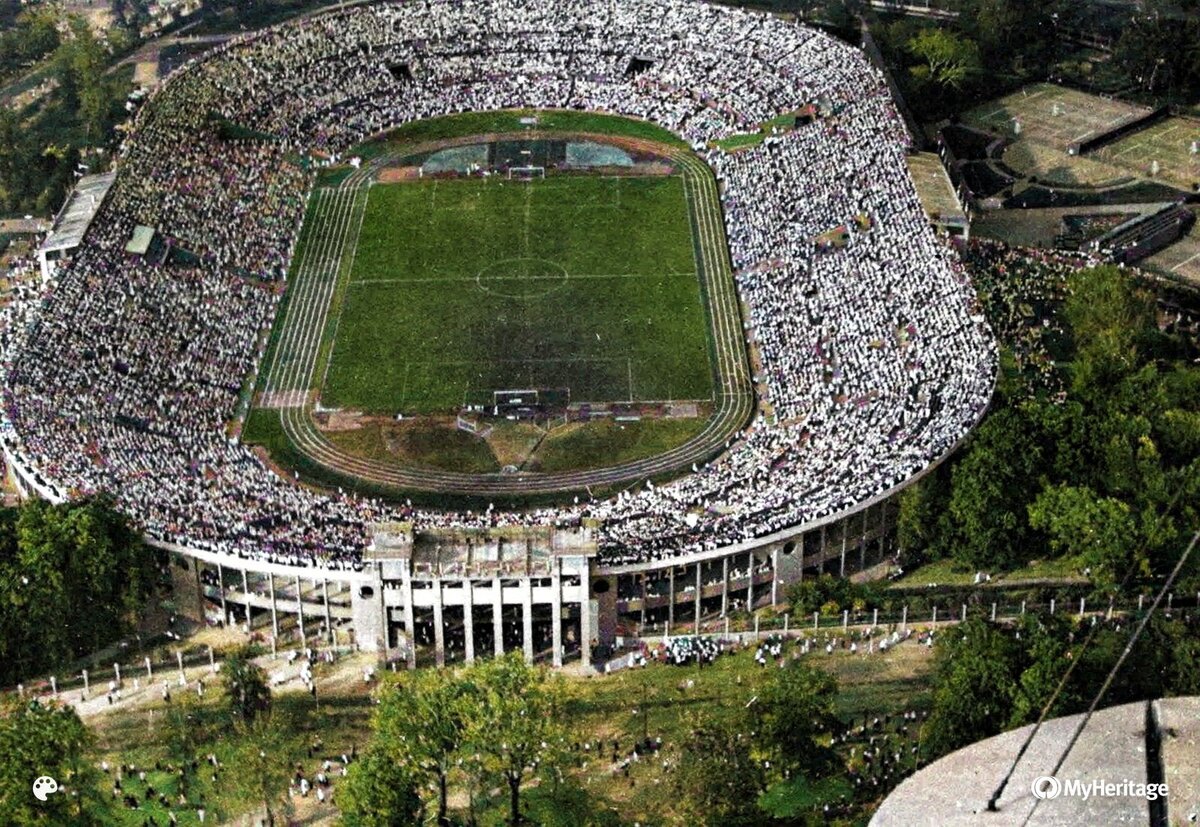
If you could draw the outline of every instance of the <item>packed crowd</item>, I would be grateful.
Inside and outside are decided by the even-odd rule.
[[[1027,394],[1056,393],[1063,391],[1063,377],[1058,362],[1069,353],[1067,334],[1062,320],[1056,312],[1066,297],[1068,276],[1079,269],[1103,263],[1099,257],[1076,253],[1010,247],[1001,243],[987,240],[973,240],[962,252],[963,260],[971,270],[988,318],[997,336],[1012,354],[1013,367],[1020,376]]]
[[[118,180],[75,258],[42,297],[13,304],[2,333],[4,444],[51,497],[110,490],[153,538],[190,547],[285,563],[355,566],[372,522],[406,517],[421,526],[529,524],[599,518],[602,559],[610,563],[644,561],[751,540],[791,526],[849,511],[894,489],[950,450],[975,423],[988,403],[996,372],[995,346],[962,269],[925,221],[904,163],[907,136],[881,77],[859,51],[811,29],[752,12],[682,0],[632,0],[618,4],[497,0],[436,0],[420,4],[371,5],[315,16],[231,41],[177,70],[142,109],[120,156]],[[328,159],[376,132],[432,115],[509,107],[578,108],[648,119],[685,136],[714,170],[722,186],[726,224],[740,292],[750,310],[747,331],[761,359],[765,409],[722,456],[675,483],[550,511],[468,514],[395,508],[362,498],[315,493],[279,476],[227,432],[245,382],[260,362],[278,301],[271,282],[287,272],[312,178],[299,159]],[[736,153],[707,148],[710,141],[758,129],[759,123],[818,101],[825,116]],[[151,226],[189,259],[156,264],[126,254],[125,245],[137,225]],[[813,237],[854,222],[846,245],[819,252]]]

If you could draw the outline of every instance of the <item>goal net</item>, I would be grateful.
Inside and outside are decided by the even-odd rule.
[[[545,178],[545,166],[519,166],[509,168],[508,175],[509,180],[532,180]]]

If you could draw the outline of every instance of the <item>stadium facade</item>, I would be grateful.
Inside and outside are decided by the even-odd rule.
[[[280,635],[282,629],[333,643],[348,643],[415,667],[419,651],[425,651],[438,666],[458,657],[466,661],[519,648],[529,660],[542,659],[556,666],[577,659],[588,665],[630,637],[695,633],[735,611],[750,611],[780,603],[788,585],[822,574],[846,576],[886,561],[896,553],[897,492],[890,492],[850,514],[789,529],[755,541],[653,562],[608,566],[599,563],[593,529],[449,530],[416,531],[411,523],[378,525],[362,566],[352,569],[318,569],[245,559],[149,538],[147,543],[168,555],[178,607],[184,614]],[[10,481],[21,495],[61,502],[62,498],[4,447]]]
[[[108,198],[44,298],[9,308],[12,335],[4,343],[3,455],[18,490],[53,500],[107,490],[174,562],[181,603],[281,629],[281,616],[293,615],[302,631],[350,625],[357,644],[415,661],[422,650],[441,660],[517,648],[555,662],[616,644],[626,633],[693,631],[706,619],[777,603],[787,585],[822,570],[845,576],[894,553],[895,494],[951,453],[985,412],[998,370],[995,345],[961,265],[928,225],[904,163],[909,140],[882,78],[859,51],[814,30],[766,15],[683,0],[587,3],[435,2],[370,4],[310,17],[236,39],[175,72],[140,111]],[[670,484],[631,487],[612,499],[521,512],[448,513],[311,490],[285,478],[229,434],[246,376],[260,370],[278,295],[253,281],[286,274],[314,176],[293,163],[297,154],[328,157],[406,122],[455,112],[513,108],[590,110],[650,120],[682,136],[713,172],[744,317],[743,332],[753,341],[763,405],[717,457]],[[130,237],[147,226],[188,256],[149,261],[125,252]],[[291,393],[287,420],[301,415],[311,372],[301,369]],[[764,125],[818,103],[822,115],[783,131]],[[726,153],[715,142],[757,133],[750,145]]]

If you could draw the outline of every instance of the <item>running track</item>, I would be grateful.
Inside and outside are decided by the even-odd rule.
[[[696,242],[697,264],[708,302],[717,391],[714,413],[703,431],[685,443],[660,455],[606,468],[551,474],[472,474],[402,466],[349,455],[324,437],[311,418],[311,390],[329,310],[347,250],[356,246],[370,180],[392,158],[379,158],[350,175],[337,187],[314,190],[312,216],[306,223],[297,253],[299,263],[293,275],[279,338],[265,362],[264,399],[277,400],[284,432],[296,448],[316,463],[343,475],[394,488],[485,497],[534,495],[632,484],[705,462],[725,449],[728,440],[748,422],[756,406],[742,331],[740,306],[730,268],[724,228],[715,181],[708,167],[690,152],[676,150],[668,156],[682,169]]]

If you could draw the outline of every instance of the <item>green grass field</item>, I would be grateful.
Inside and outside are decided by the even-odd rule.
[[[555,177],[526,184],[498,179],[442,180],[372,186],[347,288],[341,305],[322,395],[324,405],[376,412],[427,413],[454,410],[465,402],[490,403],[493,390],[523,388],[569,389],[572,403],[712,398],[706,323],[682,178]]]
[[[1184,117],[1169,117],[1096,151],[1098,157],[1142,175],[1151,175],[1154,161],[1160,163],[1157,177],[1187,189],[1200,182],[1200,154],[1191,154],[1192,142],[1200,142],[1200,119]]]
[[[345,156],[356,155],[369,158],[398,147],[407,149],[416,144],[469,135],[486,135],[492,133],[526,133],[532,128],[522,120],[537,117],[536,131],[554,133],[582,133],[653,141],[668,147],[687,147],[686,143],[673,133],[653,123],[606,114],[568,110],[530,110],[526,109],[460,113],[410,122],[378,138],[373,139],[351,150]]]

